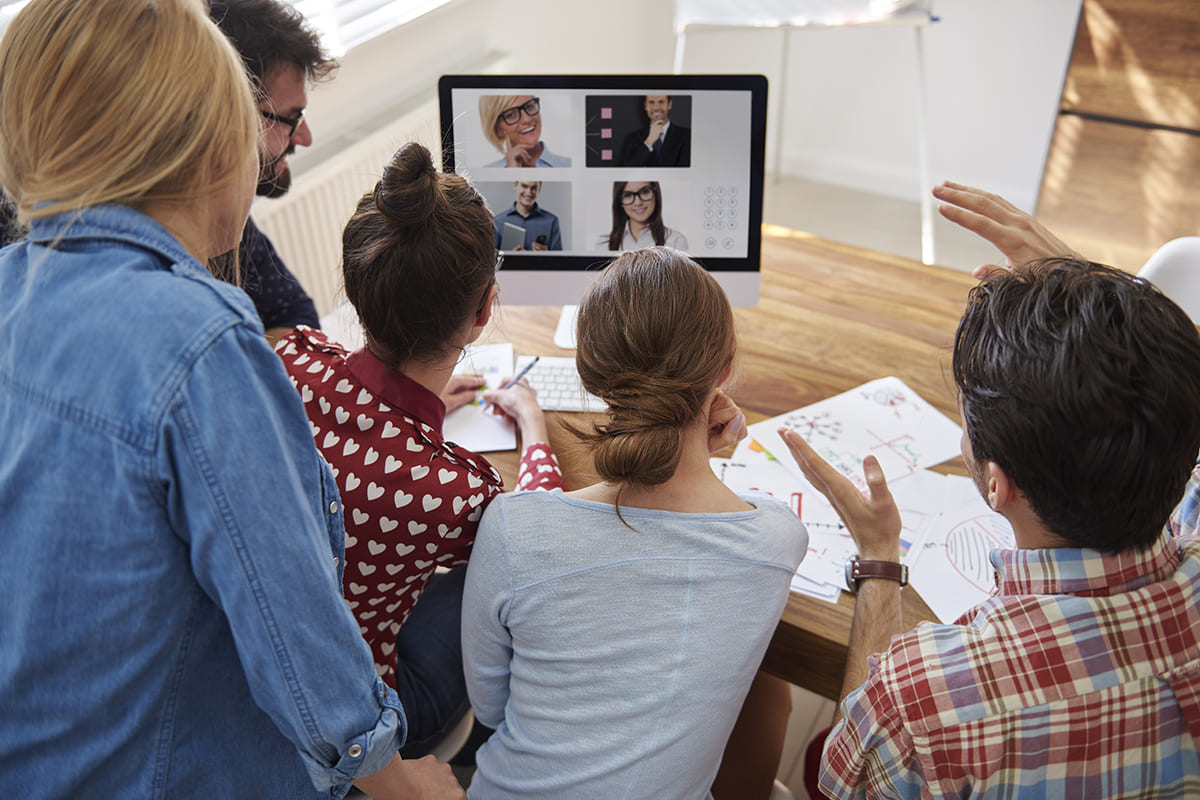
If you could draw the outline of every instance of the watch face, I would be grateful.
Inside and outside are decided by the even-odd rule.
[[[844,578],[847,591],[853,594],[857,592],[857,581],[853,578],[855,567],[858,561],[857,556],[853,556],[846,561],[844,569]]]

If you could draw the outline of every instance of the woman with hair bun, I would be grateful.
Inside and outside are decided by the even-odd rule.
[[[241,59],[209,18],[203,0],[31,0],[9,21],[0,46],[0,182],[30,230],[26,240],[0,250],[0,588],[0,783],[6,795],[65,798],[340,798],[352,782],[375,798],[462,797],[451,771],[431,758],[408,763],[397,754],[406,726],[396,695],[378,676],[340,592],[339,569],[345,535],[334,477],[309,440],[309,424],[246,293],[209,273],[205,263],[237,246],[255,190],[259,118]]]
[[[591,287],[579,309],[577,363],[584,386],[609,404],[606,420],[581,433],[603,482],[572,492],[535,493],[497,497],[484,514],[467,576],[463,635],[469,693],[477,718],[497,731],[476,753],[477,770],[467,796],[540,798],[595,797],[697,798],[707,796],[731,730],[785,604],[792,576],[807,548],[807,531],[786,505],[762,493],[735,494],[716,478],[709,456],[745,436],[745,418],[722,390],[733,368],[736,344],[732,311],[722,289],[704,269],[671,248],[657,247],[622,254]]]
[[[426,148],[411,142],[396,153],[374,190],[365,194],[343,233],[343,272],[346,295],[356,309],[365,334],[366,347],[350,354],[317,331],[302,327],[275,346],[305,403],[316,443],[335,470],[346,509],[345,596],[374,655],[377,672],[399,693],[410,731],[402,754],[411,757],[427,753],[468,710],[459,627],[464,569],[434,576],[435,568],[465,565],[484,506],[503,489],[501,478],[485,459],[442,438],[447,395],[461,406],[463,380],[451,381],[464,348],[481,334],[491,317],[497,293],[493,218],[477,191],[460,175],[438,173]],[[548,442],[545,418],[532,388],[524,380],[512,388],[485,392],[483,398],[517,423],[525,447],[517,487],[527,489],[562,487],[562,476]],[[466,397],[473,397],[479,380],[467,380]]]

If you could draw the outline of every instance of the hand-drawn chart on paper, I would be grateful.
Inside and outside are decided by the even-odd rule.
[[[998,548],[1010,549],[1016,546],[1010,524],[986,504],[969,478],[945,476],[946,490],[941,513],[927,530],[921,556],[911,568],[910,581],[942,622],[952,622],[964,612],[989,597],[995,585],[994,568],[990,560],[991,551]]]
[[[802,473],[791,457],[786,445],[776,432],[781,427],[799,432],[816,451],[864,491],[866,487],[862,474],[862,460],[873,453],[878,459],[886,477],[891,481],[958,455],[961,428],[931,406],[897,378],[889,377],[870,382],[842,394],[750,426],[750,433],[790,471],[802,478]]]

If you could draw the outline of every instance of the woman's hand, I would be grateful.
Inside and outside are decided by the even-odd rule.
[[[446,412],[449,413],[473,401],[478,390],[485,387],[484,376],[477,374],[459,374],[451,376],[440,396],[446,408]]]
[[[716,390],[708,415],[708,442],[710,454],[714,454],[738,442],[748,434],[744,415],[735,403],[721,390]]]
[[[795,460],[810,483],[828,499],[850,531],[862,559],[898,562],[901,527],[901,517],[889,490],[882,470],[875,456],[867,456],[863,462],[863,469],[868,487],[868,495],[864,496],[852,482],[821,457],[794,431],[780,429],[779,434],[787,444]]]
[[[523,378],[514,385],[506,389],[490,389],[483,393],[484,402],[492,404],[491,413],[514,420],[520,430],[523,443],[539,441],[548,442],[548,433],[544,413],[538,404],[536,392],[524,378]]]
[[[537,165],[533,152],[537,145],[515,144],[508,142],[505,149],[505,155],[506,167],[536,167]]]

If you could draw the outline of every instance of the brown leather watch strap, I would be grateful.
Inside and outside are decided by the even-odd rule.
[[[859,583],[865,579],[883,579],[895,581],[902,587],[908,585],[908,565],[890,561],[862,560],[855,556],[847,561],[845,572],[846,585],[848,590],[853,593],[857,592]]]

